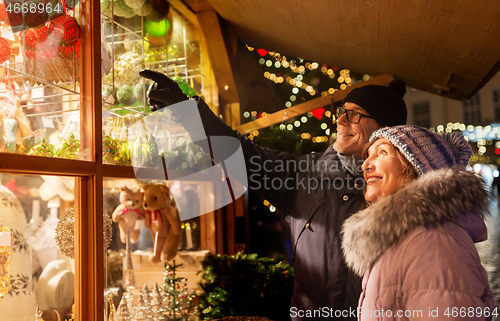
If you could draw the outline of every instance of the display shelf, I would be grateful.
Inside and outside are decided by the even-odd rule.
[[[109,13],[101,12],[99,3],[91,2],[79,3],[79,11],[68,10],[67,14],[82,22],[79,40],[79,54],[65,60],[60,57],[34,61],[27,53],[26,32],[15,41],[18,52],[13,50],[9,58],[0,65],[0,99],[5,107],[8,102],[22,112],[31,126],[31,131],[38,144],[43,137],[50,143],[56,144],[73,134],[80,144],[78,159],[68,159],[45,156],[29,156],[18,151],[14,153],[0,152],[0,176],[14,175],[35,182],[41,182],[41,174],[56,177],[71,177],[74,181],[74,202],[61,202],[61,208],[75,207],[75,254],[74,269],[75,320],[103,320],[104,303],[103,298],[105,283],[103,249],[103,204],[108,192],[104,182],[110,179],[125,184],[137,177],[133,166],[106,164],[107,152],[103,145],[116,131],[107,127],[108,122],[126,122],[129,127],[134,123],[127,120],[132,117],[135,123],[151,115],[145,103],[146,85],[142,86],[140,92],[142,100],[129,105],[103,100],[101,78],[112,72],[111,85],[114,96],[121,85],[133,86],[137,84],[115,82],[113,68],[105,73],[106,62],[103,58],[102,49],[109,49],[111,67],[121,55],[117,46],[130,47],[139,55],[140,67],[152,68],[173,77],[177,77],[181,87],[190,88],[197,94],[204,95],[205,72],[211,69],[203,65],[200,33],[192,23],[172,7],[168,16],[172,23],[171,32],[158,44],[143,31],[145,18],[141,18],[140,30],[135,30]],[[185,134],[172,129],[167,133],[150,133],[159,140],[171,139],[173,143],[184,138],[184,144],[172,145],[179,160],[176,168],[165,171],[152,168],[142,168],[141,177],[157,181],[160,176],[180,180],[199,195],[200,218],[194,226],[199,227],[199,248],[215,253],[221,246],[217,244],[221,238],[216,229],[216,214],[214,207],[217,197],[214,193],[222,179],[220,172],[197,173],[203,168],[213,166],[209,160],[192,167],[187,157],[191,157],[191,163],[198,164],[192,160],[198,154]],[[120,32],[102,36],[105,24],[122,28]],[[192,205],[189,198],[179,200],[185,206]],[[42,191],[38,186],[41,195],[30,194],[33,198],[41,196]],[[189,242],[185,239],[182,246],[186,247]],[[37,52],[43,52],[42,47],[37,48]],[[121,140],[129,139],[127,134]]]

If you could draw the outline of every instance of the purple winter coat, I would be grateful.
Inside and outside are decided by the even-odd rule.
[[[363,291],[359,299],[358,320],[490,320],[495,308],[486,272],[481,264],[474,242],[485,240],[487,233],[483,218],[487,211],[488,194],[481,179],[470,172],[453,169],[442,169],[425,174],[402,188],[392,195],[381,199],[373,205],[355,214],[344,223],[343,247],[347,262],[359,275],[363,275]]]

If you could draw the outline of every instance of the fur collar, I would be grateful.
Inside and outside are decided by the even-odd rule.
[[[392,195],[381,199],[371,206],[354,214],[344,222],[342,231],[343,235],[342,246],[348,266],[361,276],[372,267],[378,257],[403,236],[417,227],[431,223],[441,222],[445,220],[455,220],[468,211],[477,217],[483,218],[488,213],[487,206],[489,198],[489,194],[481,178],[471,172],[452,168],[433,171],[425,174],[405,186]]]

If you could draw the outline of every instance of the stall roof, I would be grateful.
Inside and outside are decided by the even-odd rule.
[[[461,100],[473,96],[500,68],[500,2],[484,0],[457,0],[453,1],[433,0],[386,0],[382,1],[356,0],[316,0],[312,1],[296,0],[183,0],[195,13],[214,9],[237,35],[252,46],[275,51],[291,57],[297,57],[341,67],[375,76],[386,73],[404,80],[410,87]]]

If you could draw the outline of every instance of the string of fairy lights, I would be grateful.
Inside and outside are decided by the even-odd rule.
[[[326,90],[319,92],[314,83],[305,83],[303,74],[308,70],[312,71],[319,68],[322,73],[332,79],[336,79],[342,91],[356,82],[351,78],[349,69],[330,68],[325,64],[320,64],[316,62],[305,62],[301,59],[290,60],[278,53],[257,48],[257,52],[260,56],[259,63],[268,67],[273,67],[280,70],[278,74],[273,72],[265,71],[263,75],[268,80],[278,84],[287,82],[291,87],[291,93],[284,106],[288,108],[297,103],[297,95],[302,90],[308,93],[311,98],[318,96],[324,96],[335,93],[338,89],[331,87]],[[471,163],[475,164],[482,163],[490,163],[494,160],[491,155],[491,148],[494,148],[495,155],[500,155],[500,124],[493,124],[486,126],[475,126],[457,122],[430,128],[432,132],[460,132],[471,145],[475,142],[477,152],[471,158]],[[325,121],[320,124],[320,128],[324,131],[324,135],[313,135],[307,132],[301,133],[300,137],[304,140],[310,140],[314,143],[324,143],[336,138],[336,133],[330,133],[329,122],[335,122],[335,116],[323,109],[321,117],[317,117],[310,111],[287,124],[283,123],[278,126],[279,129],[291,131],[298,128],[307,122],[309,118],[314,117]],[[266,112],[245,111],[242,116],[249,120],[270,116]],[[271,212],[275,212],[276,208],[266,200],[262,202]],[[259,135],[259,130],[254,130],[247,137],[252,140]],[[365,74],[359,81],[366,81],[371,77]],[[496,165],[500,165],[500,157],[496,157]],[[249,52],[256,49],[247,45]]]

